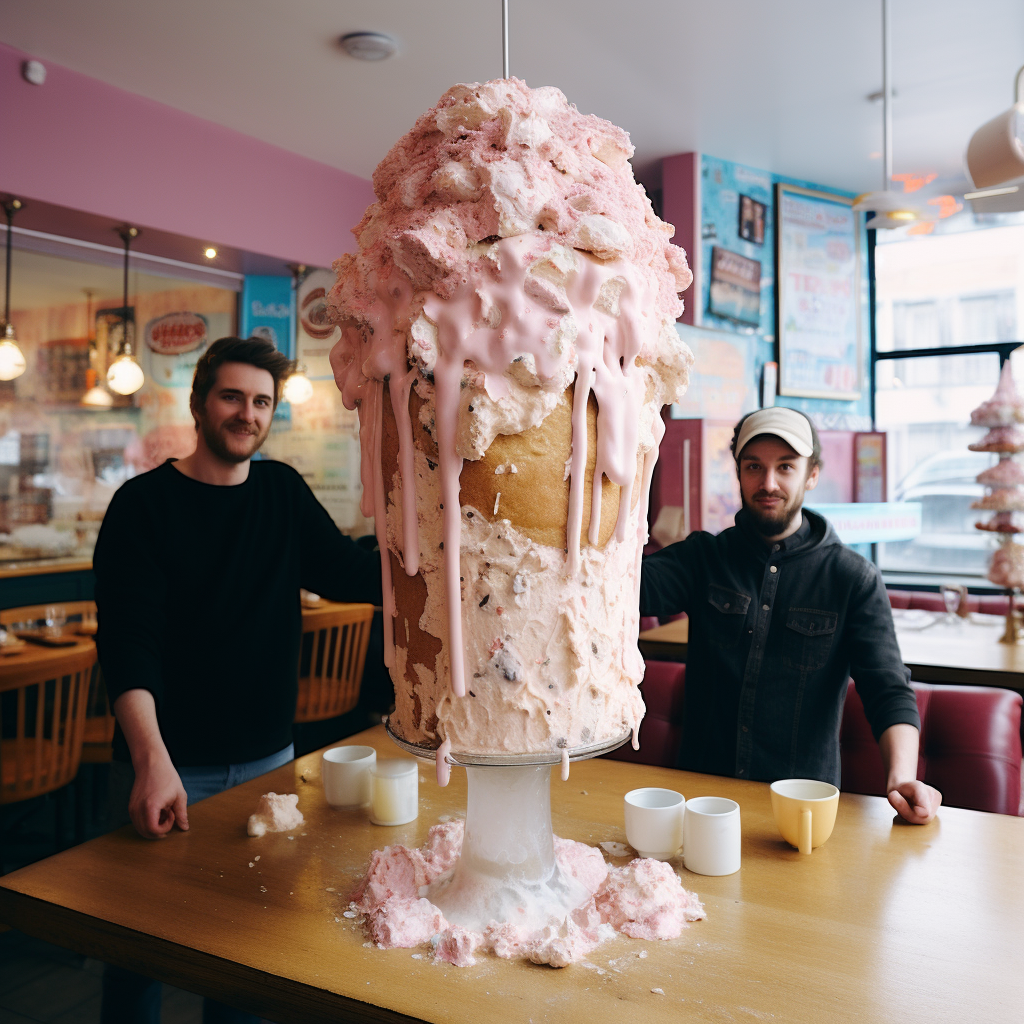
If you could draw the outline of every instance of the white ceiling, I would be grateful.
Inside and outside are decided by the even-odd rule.
[[[30,53],[366,178],[397,137],[453,83],[499,77],[501,70],[500,0],[32,0],[0,0],[0,40]],[[532,85],[556,84],[582,111],[599,114],[629,130],[637,151],[634,164],[641,179],[656,184],[659,158],[691,149],[834,187],[863,191],[881,186],[881,107],[865,98],[881,86],[880,0],[509,0],[511,71]],[[974,128],[1011,105],[1014,74],[1024,61],[1024,1],[1012,0],[893,0],[894,171],[960,176],[964,147]],[[398,38],[399,54],[387,61],[369,64],[346,57],[334,43],[339,35],[354,30],[384,31]]]

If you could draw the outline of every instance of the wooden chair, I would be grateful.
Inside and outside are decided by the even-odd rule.
[[[112,744],[115,728],[115,718],[110,705],[101,669],[97,663],[93,671],[89,685],[82,757],[84,763],[107,763],[112,761]],[[34,605],[10,608],[0,611],[0,626],[9,626],[15,623],[34,623],[44,620],[48,605]],[[63,607],[69,619],[79,617],[84,621],[87,615],[95,616],[97,607],[94,601],[74,601],[70,602],[52,602]]]
[[[14,804],[61,790],[76,779],[81,758],[89,680],[96,662],[96,647],[90,643],[67,649],[57,649],[21,662],[7,660],[0,675],[0,805]],[[62,810],[59,801],[55,808],[55,835],[57,849],[63,846]]]
[[[355,708],[358,702],[374,607],[370,604],[330,604],[323,608],[303,609],[298,697],[295,718],[296,723],[320,721],[336,717]]]
[[[0,610],[0,626],[9,626],[15,623],[34,623],[45,620],[47,608],[53,605],[58,605],[64,608],[68,618],[83,618],[88,614],[96,614],[97,607],[94,601],[57,601],[46,604],[15,607]]]

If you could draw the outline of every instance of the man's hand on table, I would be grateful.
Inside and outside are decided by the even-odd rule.
[[[912,824],[926,824],[934,818],[941,803],[942,796],[937,790],[918,780],[912,780],[899,783],[894,786],[890,784],[887,796],[890,803],[902,818]]]
[[[142,688],[127,690],[115,700],[113,708],[129,748],[135,773],[135,780],[129,800],[128,811],[133,824],[141,836],[148,839],[163,839],[176,824],[182,831],[188,830],[187,795],[160,734],[153,694]]]
[[[919,747],[919,730],[910,724],[894,724],[884,731],[879,740],[879,747],[886,773],[887,782],[886,789],[889,802],[902,818],[912,824],[926,824],[934,818],[941,803],[941,794],[930,786],[916,779]]]
[[[182,831],[188,831],[187,797],[179,776],[168,758],[158,759],[154,763],[136,767],[136,775],[129,802],[129,814],[135,828],[144,839],[163,839],[175,825]]]

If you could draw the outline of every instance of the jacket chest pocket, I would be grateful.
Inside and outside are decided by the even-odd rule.
[[[784,661],[788,667],[804,672],[814,672],[823,667],[828,660],[837,626],[838,617],[836,613],[811,609],[790,609],[787,614],[786,625]]]
[[[741,639],[751,598],[749,596],[715,584],[710,584],[708,594],[709,607],[707,616],[708,638],[711,643],[720,648],[729,648],[735,646]]]

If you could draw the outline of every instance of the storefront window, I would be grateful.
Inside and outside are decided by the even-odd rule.
[[[147,380],[141,391],[129,398],[110,394],[108,408],[81,404],[90,385],[101,379],[120,342],[123,325],[123,276],[119,268],[16,247],[12,263],[11,316],[27,365],[24,375],[0,387],[0,563],[58,557],[90,559],[103,514],[115,490],[129,477],[159,465],[165,458],[189,455],[196,442],[187,402],[195,363],[212,340],[235,331],[237,292],[134,266],[129,273],[128,329],[138,335],[135,347]]]
[[[959,226],[972,228],[928,237],[893,236],[880,232],[876,251],[877,353],[915,352],[907,358],[880,357],[875,363],[877,428],[886,432],[888,440],[888,491],[890,499],[922,502],[923,534],[911,541],[878,545],[878,561],[882,570],[984,576],[995,543],[990,534],[975,530],[975,522],[985,517],[970,505],[985,493],[974,478],[996,460],[994,455],[967,450],[984,432],[970,425],[970,411],[990,397],[998,381],[1002,357],[1009,356],[1024,320],[1024,223],[982,229],[966,215]],[[1024,386],[1024,352],[1012,356],[1018,381]]]

